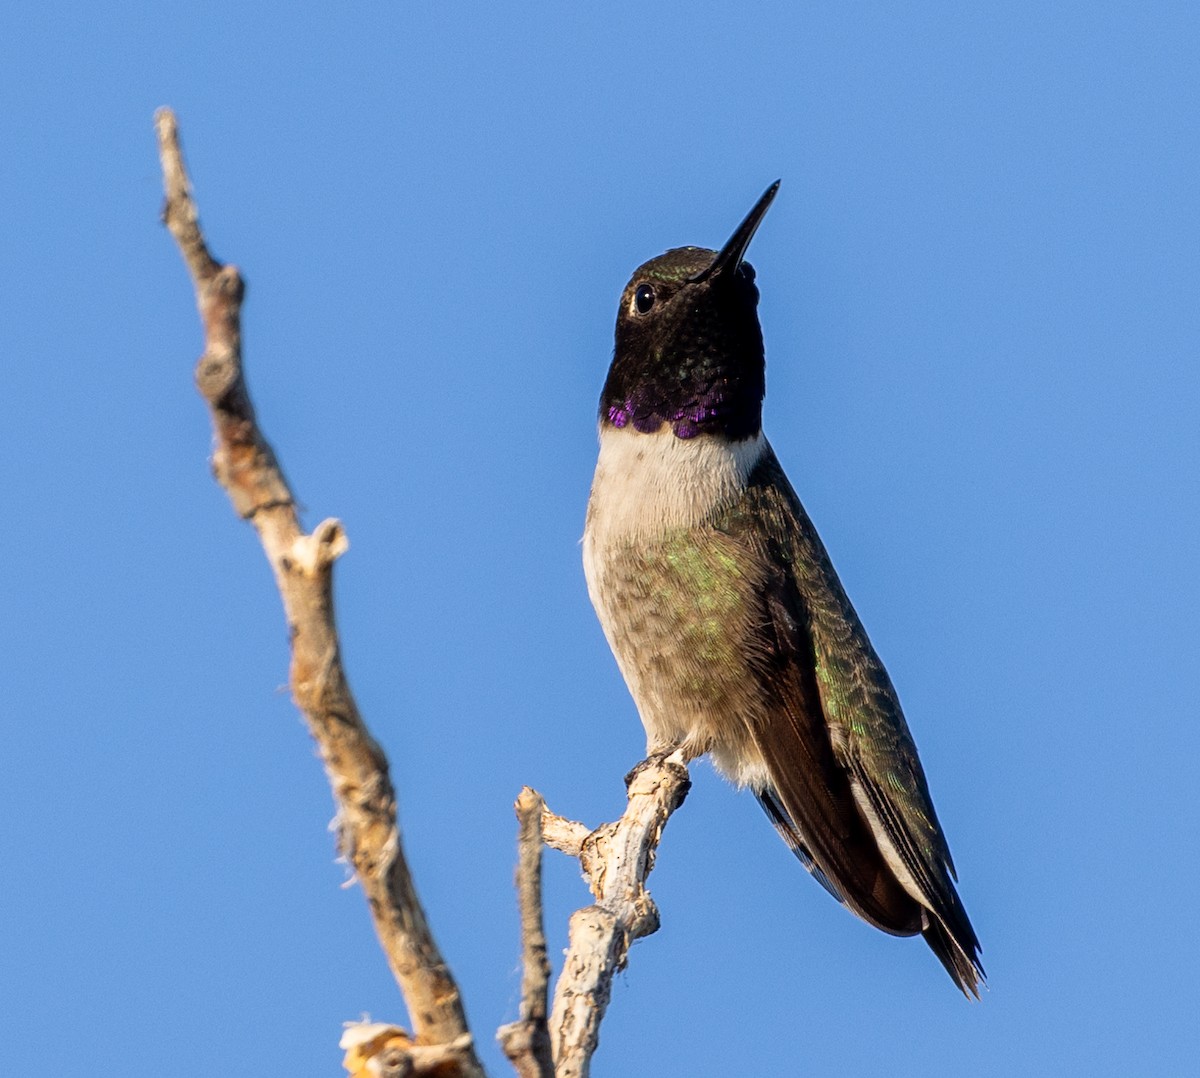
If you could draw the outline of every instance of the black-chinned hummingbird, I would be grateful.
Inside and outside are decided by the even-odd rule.
[[[725,776],[754,792],[784,840],[824,887],[860,917],[891,935],[922,935],[965,995],[979,997],[980,945],[955,888],[955,870],[899,700],[811,522],[761,430],[765,364],[754,270],[743,257],[779,186],[767,190],[720,252],[694,247],[675,248],[639,267],[621,295],[614,354],[599,404],[600,449],[587,514],[582,556],[591,600],[644,723],[650,754],[681,750],[686,760],[708,753]]]

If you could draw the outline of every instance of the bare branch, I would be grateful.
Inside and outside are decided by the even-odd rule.
[[[578,856],[597,903],[576,912],[570,920],[568,949],[557,985],[550,1025],[557,1078],[587,1078],[593,1053],[598,1045],[600,1025],[609,1001],[613,976],[625,966],[631,941],[653,933],[660,926],[657,910],[645,887],[663,830],[671,814],[683,803],[691,783],[680,752],[667,756],[652,756],[627,776],[628,806],[621,818],[586,835],[579,844]],[[571,847],[583,825],[553,817],[563,846]]]
[[[166,194],[163,218],[180,248],[192,279],[205,335],[205,350],[195,370],[197,384],[210,409],[215,435],[213,470],[240,515],[255,526],[280,589],[292,644],[290,682],[293,695],[318,745],[336,799],[340,849],[350,861],[364,890],[381,944],[408,1006],[419,1047],[442,1046],[454,1059],[440,1074],[484,1075],[471,1042],[458,987],[436,946],[405,861],[396,819],[396,800],[385,755],[362,721],[343,670],[333,608],[332,565],[349,544],[337,520],[326,520],[309,535],[300,526],[295,501],[272,450],[259,429],[244,379],[241,358],[240,307],[245,288],[237,268],[212,258],[200,229],[172,111],[163,108],[155,116]]]
[[[544,809],[542,816],[543,839],[545,844],[572,857],[579,858],[583,844],[591,832],[584,824],[570,820],[553,813],[548,809]]]
[[[523,957],[522,995],[519,1020],[500,1028],[498,1035],[502,1048],[521,1078],[553,1078],[554,1073],[547,1021],[549,966],[544,932],[541,887],[542,823],[545,806],[541,796],[526,786],[518,797],[515,807],[519,822],[517,885],[521,925]]]

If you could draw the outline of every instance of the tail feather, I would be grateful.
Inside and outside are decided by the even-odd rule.
[[[980,945],[955,893],[951,891],[954,901],[952,910],[947,913],[958,924],[952,929],[930,910],[914,903],[914,916],[919,910],[921,927],[905,931],[884,925],[878,926],[893,934],[910,935],[919,930],[928,945],[958,987],[968,999],[980,999],[980,986],[985,983],[985,972],[979,960]],[[835,899],[844,904],[846,900],[838,884],[826,874],[816,862],[796,827],[773,789],[769,788],[757,793],[758,800],[779,833],[804,866]]]
[[[846,905],[845,898],[837,886],[816,863],[807,847],[799,836],[794,825],[779,802],[776,794],[772,789],[768,788],[757,794],[758,801],[782,838],[805,868],[817,881],[839,904]]]
[[[984,984],[986,975],[980,962],[977,943],[972,947],[973,953],[968,954],[946,927],[936,916],[928,915],[928,925],[922,929],[922,935],[928,945],[966,997],[980,1000],[980,986]]]

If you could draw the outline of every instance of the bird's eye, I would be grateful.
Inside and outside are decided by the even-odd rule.
[[[655,293],[653,288],[647,284],[642,284],[637,287],[634,297],[634,308],[638,314],[645,314],[649,312],[655,303]]]

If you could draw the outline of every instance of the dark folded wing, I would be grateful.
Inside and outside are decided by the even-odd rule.
[[[768,452],[757,468],[733,524],[740,513],[755,525],[738,529],[745,540],[770,543],[768,563],[777,569],[764,584],[763,611],[776,647],[764,670],[769,683],[776,687],[780,717],[756,735],[777,788],[778,798],[798,833],[797,841],[854,910],[883,929],[908,934],[919,930],[964,992],[974,994],[982,974],[978,940],[954,887],[952,860],[932,803],[923,770],[892,684],[843,590],[820,539],[772,453]]]
[[[814,663],[807,615],[779,538],[794,530],[788,507],[767,489],[752,485],[744,497],[714,524],[745,549],[746,561],[763,569],[759,590],[759,645],[750,659],[770,701],[765,717],[749,724],[749,732],[766,765],[771,787],[756,792],[773,823],[799,858],[833,894],[866,920],[891,934],[910,935],[922,930],[921,909],[889,870],[869,827],[856,805],[850,776],[837,757],[823,709]]]

